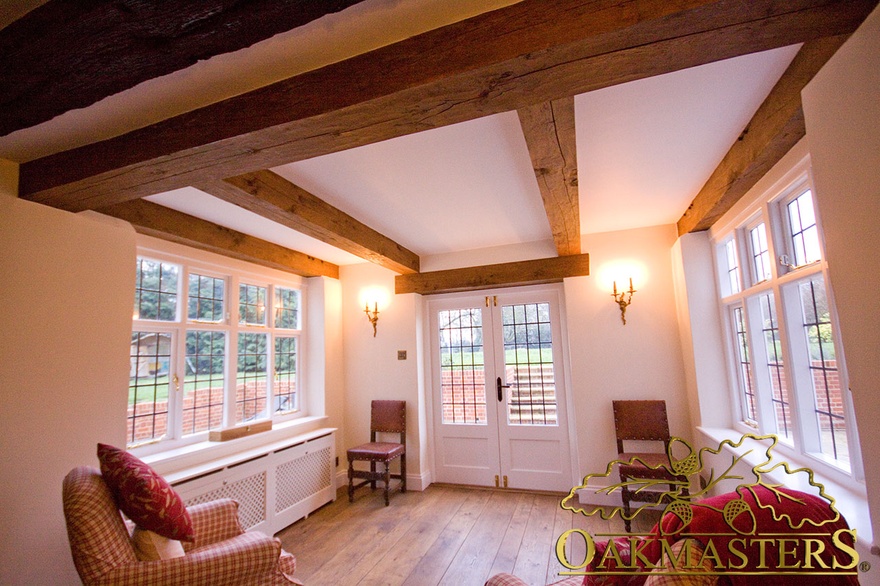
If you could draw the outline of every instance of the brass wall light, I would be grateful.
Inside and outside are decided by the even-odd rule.
[[[632,303],[632,296],[636,291],[633,287],[632,279],[630,276],[629,281],[629,291],[622,291],[618,294],[616,282],[615,280],[613,284],[613,291],[612,296],[620,308],[623,325],[626,325],[626,320],[625,316],[626,308]]]
[[[377,325],[379,314],[378,306],[378,302],[374,302],[374,308],[371,312],[368,303],[365,303],[364,311],[373,328],[373,337],[376,337],[377,331]]]

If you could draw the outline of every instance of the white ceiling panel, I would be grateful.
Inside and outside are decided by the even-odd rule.
[[[550,239],[551,234],[524,138],[515,111],[427,131],[279,167],[272,170],[421,256]]]
[[[791,46],[705,65],[612,87],[577,96],[575,101],[581,233],[602,232],[673,223],[677,222],[796,54],[800,46]]]

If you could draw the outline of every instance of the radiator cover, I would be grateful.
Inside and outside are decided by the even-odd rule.
[[[258,530],[272,535],[327,503],[335,499],[336,493],[334,480],[335,436],[333,430],[309,439],[291,438],[289,445],[276,443],[263,454],[255,455],[251,450],[239,460],[227,458],[212,471],[172,484],[188,506],[223,498],[231,498],[239,502],[239,518],[245,530]]]

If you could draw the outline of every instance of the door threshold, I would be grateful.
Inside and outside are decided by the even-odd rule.
[[[500,487],[465,484],[461,484],[438,482],[432,482],[430,486],[434,486],[446,488],[456,488],[472,490],[495,491],[501,492],[518,493],[546,496],[556,496],[563,498],[570,493],[564,492],[534,489],[516,488],[504,488]]]

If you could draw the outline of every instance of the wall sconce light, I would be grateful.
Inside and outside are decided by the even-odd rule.
[[[378,306],[378,302],[374,302],[374,308],[371,312],[368,303],[365,303],[364,311],[373,328],[373,337],[376,337],[377,329],[377,323],[379,315]]]
[[[612,296],[620,308],[623,325],[626,325],[625,313],[627,307],[631,304],[632,296],[636,291],[633,287],[632,279],[630,276],[629,283],[629,291],[622,291],[618,294],[616,282],[615,280],[613,284],[613,291]]]

